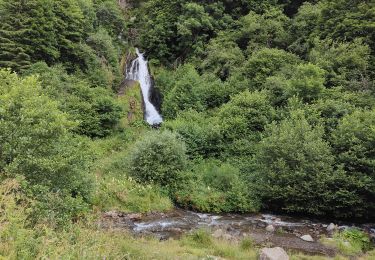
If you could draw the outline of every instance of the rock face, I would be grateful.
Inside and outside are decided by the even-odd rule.
[[[275,227],[273,225],[269,225],[266,227],[266,231],[269,232],[274,232],[275,231]]]
[[[309,242],[314,242],[314,239],[309,235],[305,235],[300,238],[303,240]]]
[[[264,248],[260,251],[260,255],[259,260],[289,260],[289,257],[285,250],[280,247],[276,247],[274,248]]]

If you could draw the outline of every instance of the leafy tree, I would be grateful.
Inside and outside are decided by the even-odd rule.
[[[275,8],[267,9],[264,14],[258,14],[254,12],[251,12],[245,16],[241,17],[239,22],[240,28],[236,34],[236,38],[239,45],[242,49],[247,47],[249,52],[262,48],[266,47],[268,48],[285,47],[288,41],[288,27],[290,22],[288,17],[287,17],[282,13],[281,9]]]
[[[297,56],[291,53],[286,52],[282,50],[276,49],[271,49],[265,48],[253,53],[245,63],[242,69],[242,73],[245,77],[249,79],[252,89],[260,89],[266,78],[270,76],[275,75],[282,67],[291,65],[298,64],[300,61]]]
[[[221,131],[219,118],[211,117],[202,112],[200,113],[193,110],[187,110],[179,114],[180,115],[174,120],[165,122],[163,126],[177,133],[186,144],[187,148],[187,153],[191,159],[202,157],[203,158],[218,157],[222,150],[224,140]]]
[[[178,17],[177,28],[177,32],[180,38],[179,39],[182,50],[182,55],[185,56],[189,52],[196,50],[199,54],[199,50],[197,50],[204,41],[206,41],[210,33],[214,29],[213,25],[214,19],[205,11],[204,6],[195,3],[188,3],[182,6],[182,14]]]
[[[331,40],[320,41],[316,39],[314,42],[314,48],[309,53],[309,60],[320,67],[328,71],[328,86],[343,86],[349,90],[373,90],[373,82],[369,79],[370,53],[370,48],[360,40],[358,39],[351,43],[344,43],[334,42]]]
[[[66,193],[73,197],[89,199],[91,190],[91,177],[87,172],[90,160],[90,156],[87,145],[84,139],[73,136],[69,131],[75,124],[68,120],[65,114],[58,109],[57,104],[45,95],[36,77],[28,77],[23,79],[5,70],[0,70],[0,102],[1,106],[0,115],[0,144],[2,151],[0,158],[0,171],[13,176],[23,175],[30,184],[47,187],[50,191]]]
[[[291,43],[287,48],[298,54],[304,58],[307,56],[308,51],[312,45],[312,38],[315,34],[315,30],[318,25],[319,20],[321,15],[321,3],[313,4],[306,1],[299,9],[297,14],[293,18],[291,22],[290,31],[291,39]]]
[[[334,191],[328,188],[332,181],[334,172],[333,168],[334,158],[331,153],[329,145],[323,139],[323,129],[319,126],[313,127],[307,121],[302,110],[291,112],[290,118],[283,119],[279,124],[273,123],[267,128],[265,136],[260,143],[255,157],[257,162],[258,172],[254,178],[259,192],[263,199],[264,206],[271,209],[278,210],[284,210],[290,212],[320,215],[324,214],[331,209],[331,205],[326,201],[333,197]]]
[[[346,115],[341,119],[337,128],[333,133],[333,140],[332,142],[335,154],[337,158],[337,163],[342,164],[345,170],[345,174],[341,181],[335,184],[341,189],[336,199],[343,203],[341,211],[347,211],[346,215],[358,217],[362,217],[370,219],[374,217],[375,203],[374,204],[375,192],[375,130],[375,110],[357,110],[352,113]]]
[[[238,67],[242,65],[245,59],[243,54],[235,42],[231,40],[226,38],[223,35],[218,37],[211,40],[207,47],[207,55],[202,64],[201,65],[202,69],[206,72],[210,72],[221,78],[223,80],[227,79]]]
[[[85,59],[87,68],[86,69],[88,75],[93,76],[92,81],[95,85],[95,80],[96,78],[94,73],[98,70],[106,71],[108,72],[107,83],[105,80],[103,86],[105,87],[109,85],[115,87],[119,84],[121,80],[122,74],[120,70],[119,61],[120,51],[114,44],[112,39],[106,30],[100,27],[99,30],[88,37],[86,41],[89,46],[93,49],[95,54],[93,57],[94,60]],[[102,73],[98,74],[101,75]]]
[[[332,1],[324,0],[322,3],[322,9],[317,30],[321,39],[330,38],[335,40],[352,41],[358,38],[364,38],[369,46],[374,46],[375,38],[374,22],[375,14],[375,5],[370,1],[361,1],[357,0],[348,2],[344,0]]]
[[[203,100],[203,89],[201,85],[203,84],[202,80],[197,72],[193,66],[189,65],[184,65],[177,70],[175,74],[175,80],[174,85],[170,92],[166,94],[163,106],[163,114],[168,118],[175,118],[178,112],[181,111],[192,108],[198,111],[202,111],[204,107]]]
[[[140,140],[133,147],[129,154],[129,173],[139,181],[142,182],[153,183],[163,185],[175,185],[178,179],[178,171],[185,169],[187,161],[186,154],[186,148],[184,143],[178,139],[176,135],[168,131],[162,132],[149,132]]]
[[[118,1],[106,0],[101,2],[103,3],[98,3],[96,10],[96,17],[95,26],[98,28],[102,27],[106,29],[113,38],[117,38],[119,37],[124,41],[127,37],[126,33],[127,25],[124,14],[118,6]]]
[[[231,101],[221,107],[218,114],[220,121],[223,138],[227,144],[225,147],[228,154],[231,155],[248,155],[254,153],[254,144],[260,140],[260,135],[266,125],[271,122],[274,116],[274,111],[265,92],[252,92],[246,91],[232,97]]]
[[[82,135],[86,135],[90,137],[103,137],[108,135],[113,132],[119,121],[121,116],[121,108],[114,101],[111,91],[103,88],[95,88],[90,86],[87,82],[69,74],[60,66],[50,67],[44,63],[35,63],[24,73],[29,75],[34,74],[38,74],[43,85],[44,92],[50,97],[58,102],[59,109],[67,113],[69,119],[79,124],[73,130]]]
[[[315,65],[308,63],[310,64],[299,64],[285,69],[279,72],[277,76],[267,78],[264,87],[272,91],[274,103],[278,105],[283,104],[286,100],[286,99],[295,95],[300,97],[304,102],[310,102],[319,98],[325,88],[324,86],[325,80],[325,71],[321,69]]]

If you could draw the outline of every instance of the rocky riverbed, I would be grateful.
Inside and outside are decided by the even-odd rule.
[[[129,231],[136,235],[150,235],[155,236],[162,240],[173,238],[179,238],[184,234],[200,228],[207,229],[211,232],[213,237],[234,241],[238,241],[246,237],[250,237],[255,243],[261,246],[275,246],[307,253],[331,256],[335,254],[335,249],[325,246],[318,241],[323,236],[330,237],[335,230],[344,229],[354,225],[336,225],[332,223],[322,223],[307,219],[298,219],[286,216],[282,216],[269,214],[224,214],[220,215],[195,213],[195,212],[178,209],[168,213],[128,214],[117,212],[108,212],[104,214],[100,224],[104,228],[124,229]],[[369,224],[356,226],[368,232],[371,236],[375,237],[375,225]]]

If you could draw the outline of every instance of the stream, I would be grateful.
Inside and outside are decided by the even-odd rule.
[[[270,214],[204,214],[180,209],[176,209],[167,213],[127,214],[116,212],[108,212],[104,214],[100,225],[104,228],[122,229],[129,231],[134,235],[147,236],[151,235],[163,240],[180,238],[182,235],[198,229],[208,229],[214,237],[234,241],[238,241],[246,237],[250,237],[257,244],[263,246],[279,246],[284,248],[311,254],[318,254],[332,256],[335,254],[335,249],[323,245],[317,240],[322,236],[332,237],[332,231],[327,231],[327,228],[330,223],[322,223],[308,219],[299,219],[287,216]],[[374,239],[375,235],[375,224],[341,224],[337,225],[337,229],[342,230],[349,227],[357,227],[369,233]],[[311,235],[315,242],[308,242],[301,239],[302,235]],[[269,233],[266,229],[269,224],[273,226],[275,230]]]

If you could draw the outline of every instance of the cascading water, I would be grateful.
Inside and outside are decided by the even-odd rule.
[[[137,59],[133,60],[131,65],[129,69],[127,70],[126,75],[126,79],[138,81],[140,84],[143,96],[145,108],[145,118],[149,125],[157,125],[162,124],[163,120],[161,116],[158,112],[155,107],[150,101],[150,90],[152,86],[152,82],[147,63],[148,63],[143,54],[141,54],[137,47],[136,52],[138,56]]]

